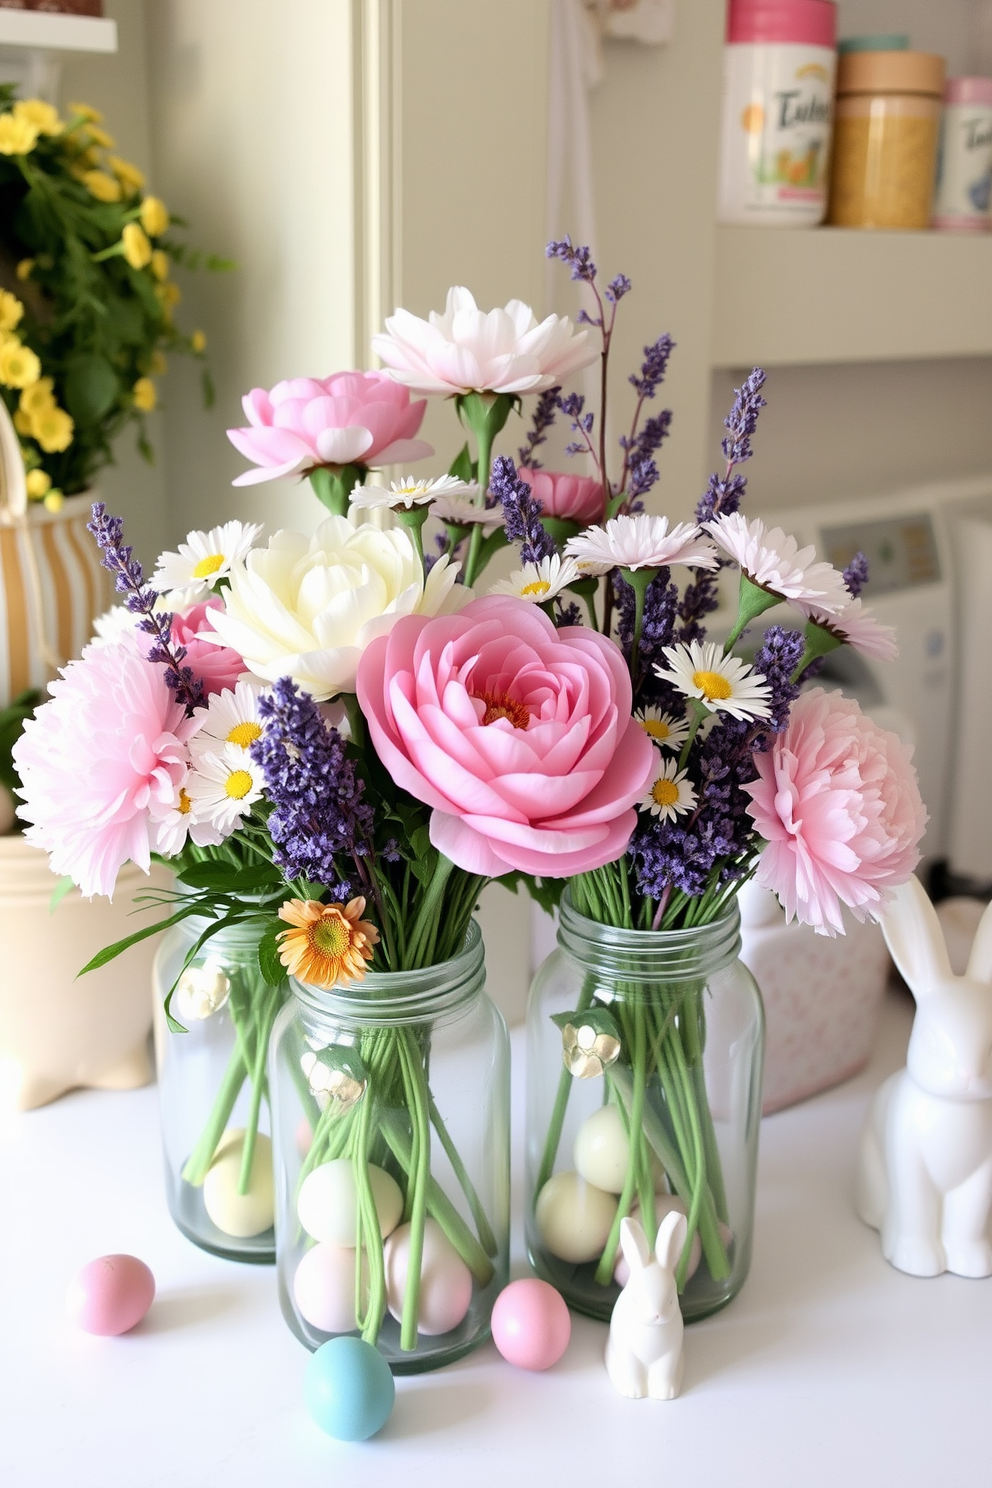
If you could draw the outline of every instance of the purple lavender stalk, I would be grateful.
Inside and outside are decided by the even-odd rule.
[[[557,551],[556,545],[539,520],[544,507],[533,495],[530,486],[518,477],[513,459],[500,455],[493,463],[490,482],[490,490],[502,504],[506,534],[510,541],[519,541],[522,560],[526,563],[538,563],[544,558],[553,556]]]
[[[529,469],[538,469],[543,468],[536,457],[537,448],[546,442],[547,430],[553,426],[556,418],[558,398],[562,388],[558,385],[546,390],[539,397],[532,418],[531,428],[527,436],[524,446],[518,449],[518,464]]]

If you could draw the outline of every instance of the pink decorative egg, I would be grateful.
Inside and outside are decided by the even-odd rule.
[[[86,1264],[69,1285],[66,1300],[67,1311],[71,1320],[84,1330],[96,1335],[113,1336],[126,1332],[137,1325],[148,1312],[155,1295],[155,1280],[149,1267],[136,1257],[124,1254],[102,1256]]]
[[[319,1242],[306,1252],[297,1266],[293,1282],[294,1299],[302,1317],[315,1328],[328,1333],[349,1333],[357,1327],[355,1311],[356,1295],[356,1250]],[[368,1296],[368,1259],[362,1251],[362,1309],[366,1308]]]
[[[469,1309],[472,1297],[472,1274],[436,1221],[428,1218],[425,1223],[422,1257],[418,1317],[418,1332],[426,1336],[437,1336],[450,1331],[461,1323]],[[385,1243],[384,1252],[388,1308],[393,1317],[401,1322],[409,1266],[410,1224],[404,1224],[395,1229]]]
[[[549,1368],[561,1358],[569,1342],[571,1325],[569,1311],[561,1295],[545,1281],[535,1278],[523,1278],[509,1284],[499,1295],[493,1309],[491,1323],[493,1340],[500,1354],[510,1363],[520,1368],[537,1371]]]

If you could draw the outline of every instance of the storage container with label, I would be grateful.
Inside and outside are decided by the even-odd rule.
[[[792,227],[813,226],[822,220],[826,207],[832,122],[835,62],[836,7],[832,0],[730,0],[727,25],[718,214],[721,223]]]
[[[966,77],[949,79],[946,86],[933,220],[933,227],[944,231],[984,232],[992,229],[992,77]]]

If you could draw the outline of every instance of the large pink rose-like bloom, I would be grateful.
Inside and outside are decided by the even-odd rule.
[[[260,468],[242,473],[233,484],[248,485],[301,473],[318,466],[377,465],[413,461],[433,454],[433,446],[415,437],[423,419],[426,401],[410,402],[410,391],[388,376],[374,372],[342,372],[323,379],[298,378],[282,381],[268,391],[256,387],[241,400],[250,427],[227,430],[229,439],[242,454]]]
[[[494,878],[514,869],[543,876],[567,876],[594,869],[621,856],[637,821],[634,805],[653,778],[657,759],[649,737],[631,715],[631,685],[622,654],[611,640],[583,626],[557,630],[540,610],[514,597],[492,596],[472,601],[457,615],[432,619],[407,617],[365,650],[358,669],[357,692],[376,751],[396,783],[432,809],[430,841],[459,868]]]
[[[196,677],[203,683],[204,700],[224,689],[233,690],[238,680],[249,670],[240,654],[231,647],[217,644],[217,633],[205,618],[211,610],[224,610],[224,602],[218,595],[194,605],[182,613],[174,613],[171,629],[172,640],[186,648],[184,663],[192,668]]]
[[[195,724],[165,684],[165,666],[146,661],[133,637],[87,646],[80,660],[71,662],[49,687],[50,698],[27,723],[12,753],[22,783],[19,815],[30,824],[24,838],[49,853],[53,872],[70,876],[86,896],[112,893],[119,869],[129,860],[147,872],[158,834],[157,824],[170,808],[188,769],[187,739]]]
[[[602,482],[590,477],[532,469],[522,466],[517,469],[518,477],[529,485],[535,498],[540,501],[545,515],[572,521],[583,525],[601,523],[605,514],[605,498]]]
[[[777,894],[789,921],[795,918],[830,936],[843,931],[841,904],[846,904],[859,921],[877,917],[892,896],[890,891],[908,880],[918,863],[927,817],[909,752],[894,733],[888,732],[863,715],[855,700],[817,688],[800,696],[793,706],[786,731],[777,736],[769,753],[755,755],[759,778],[743,787],[753,799],[748,811],[767,845],[760,858],[755,881]]]

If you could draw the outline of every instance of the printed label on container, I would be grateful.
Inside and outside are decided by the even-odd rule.
[[[985,226],[989,223],[989,211],[992,200],[992,108],[982,105],[951,104],[944,109],[934,212],[935,220],[950,218]]]
[[[814,224],[822,220],[826,204],[832,122],[835,54],[827,48],[779,44],[736,44],[725,47],[725,62],[719,215],[724,223],[769,222]]]

